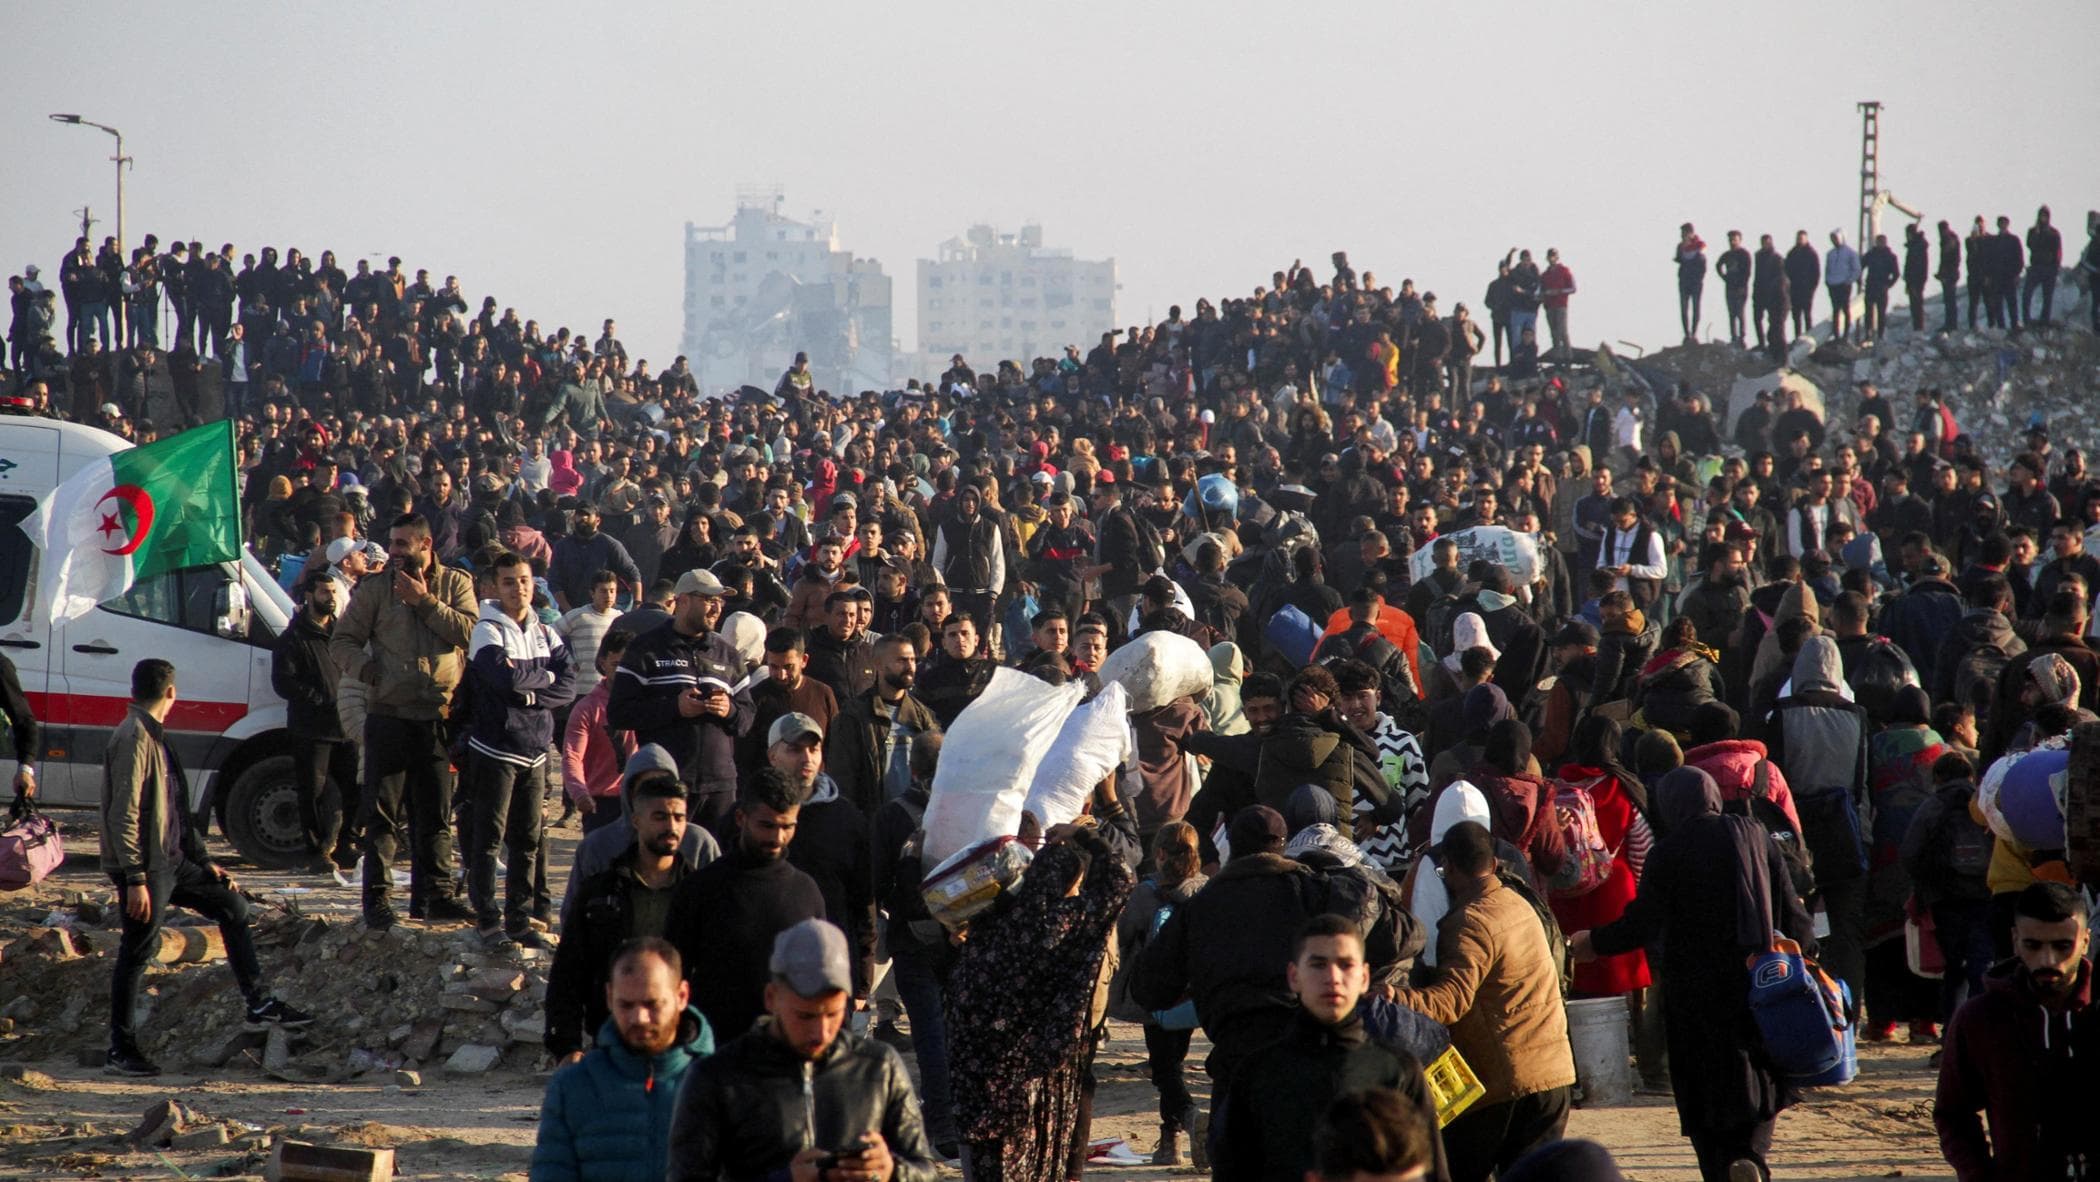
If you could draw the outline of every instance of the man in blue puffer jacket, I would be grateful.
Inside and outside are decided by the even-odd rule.
[[[677,949],[658,937],[630,940],[615,956],[606,991],[611,1015],[598,1032],[596,1045],[582,1060],[555,1072],[545,1097],[530,1172],[531,1182],[660,1182],[667,1174],[669,1132],[680,1088],[688,1066],[714,1053],[713,1035],[702,1014],[688,1005],[689,991]]]

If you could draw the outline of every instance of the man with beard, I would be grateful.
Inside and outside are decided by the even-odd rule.
[[[841,796],[857,805],[866,817],[887,801],[901,795],[910,783],[909,752],[912,737],[941,729],[932,711],[911,693],[916,683],[917,654],[911,639],[894,633],[875,642],[873,653],[877,675],[873,687],[843,703],[826,740],[825,762]]]
[[[782,622],[790,626],[813,629],[823,622],[829,598],[844,587],[847,569],[845,561],[846,539],[837,535],[826,535],[812,546],[809,560],[803,564],[794,582]]]
[[[791,601],[791,593],[778,574],[778,561],[764,551],[759,526],[747,522],[730,533],[726,556],[716,564],[715,571],[725,577],[733,567],[751,572],[753,587],[748,603],[740,605],[738,610],[745,610],[769,620],[781,618]]]
[[[1188,751],[1211,760],[1211,766],[1182,819],[1197,830],[1204,867],[1210,874],[1221,860],[1215,838],[1218,830],[1248,806],[1258,803],[1255,785],[1263,745],[1285,715],[1283,681],[1269,671],[1247,674],[1241,686],[1242,714],[1250,729],[1234,736],[1208,731],[1194,731],[1181,740]]]
[[[908,1073],[894,1049],[846,1031],[852,977],[845,937],[836,926],[814,918],[781,931],[763,962],[765,1022],[695,1067],[676,1100],[668,1178],[783,1178],[803,1182],[933,1182],[938,1173]]]
[[[337,674],[328,651],[330,633],[335,626],[339,602],[348,597],[347,583],[317,572],[305,578],[302,605],[276,643],[272,663],[272,687],[286,702],[287,726],[296,738],[295,752],[301,777],[300,822],[313,849],[314,860],[307,872],[335,876],[355,864],[355,823],[358,798],[356,747],[346,740],[337,711]]]
[[[428,521],[411,513],[395,519],[389,534],[387,575],[364,578],[352,595],[349,606],[329,637],[329,653],[338,669],[367,687],[365,792],[358,824],[364,843],[363,918],[370,928],[393,927],[390,867],[404,838],[412,840],[411,917],[461,921],[475,916],[452,892],[452,773],[442,731],[444,709],[464,672],[464,652],[477,616],[472,580],[464,573],[438,563]]]
[[[640,576],[639,581],[646,585],[655,582],[662,573],[683,574],[683,570],[666,572],[661,570],[664,556],[678,540],[678,527],[672,523],[668,499],[661,492],[651,492],[646,499],[641,519],[626,530],[624,545]]]
[[[2034,882],[2018,894],[2013,911],[2014,960],[1994,967],[1986,975],[1986,992],[1964,1004],[1947,1029],[1934,1106],[1934,1121],[1943,1155],[1961,1178],[2084,1178],[2100,1155],[2100,1127],[2090,1118],[2088,1100],[2100,1086],[2100,1063],[2092,1056],[2090,1028],[2095,1019],[2086,907],[2074,888],[2058,882]]]
[[[824,917],[824,901],[817,882],[787,860],[786,853],[796,833],[803,797],[798,786],[776,769],[765,766],[746,778],[738,796],[729,846],[723,856],[689,877],[673,892],[665,922],[665,934],[683,956],[694,1003],[721,1037],[732,1038],[751,1028],[762,1013],[769,951],[776,936],[804,920]]]
[[[815,880],[824,900],[824,914],[846,931],[852,949],[855,1008],[864,1008],[874,982],[877,940],[870,816],[841,794],[838,784],[824,771],[824,731],[813,717],[791,712],[775,720],[767,732],[766,763],[789,779],[803,797],[795,838],[787,854],[791,863]]]
[[[577,1062],[600,1033],[615,1004],[606,987],[614,985],[619,951],[638,939],[661,938],[673,894],[693,870],[682,852],[687,826],[685,786],[668,770],[650,769],[634,777],[627,791],[635,840],[610,866],[580,881],[570,893],[562,915],[561,936],[548,978],[544,1046],[562,1064]]]
[[[714,1052],[714,1040],[705,1019],[689,1005],[689,992],[678,951],[659,937],[644,937],[626,941],[614,956],[604,988],[604,1008],[610,1015],[598,1028],[590,1054],[574,1054],[548,1084],[531,1166],[531,1177],[564,1182],[633,1177],[664,1178],[668,1169],[671,1120],[687,1070]]]
[[[599,570],[613,570],[619,577],[622,590],[632,603],[641,601],[646,584],[639,568],[624,545],[619,540],[601,532],[601,518],[597,505],[586,502],[573,512],[570,533],[555,543],[547,578],[560,610],[565,612],[589,601],[591,581]]]
[[[690,813],[704,828],[727,813],[736,788],[735,744],[749,730],[755,710],[748,689],[734,688],[744,679],[744,661],[729,640],[715,632],[725,589],[712,573],[702,570],[683,573],[675,585],[674,614],[668,622],[636,637],[615,674],[607,705],[607,724],[614,729],[632,731],[638,744],[659,743],[675,761],[692,795]]]

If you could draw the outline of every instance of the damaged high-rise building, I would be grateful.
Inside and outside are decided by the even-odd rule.
[[[856,258],[839,245],[836,223],[820,211],[801,222],[781,213],[782,193],[772,190],[740,190],[734,220],[722,227],[685,226],[685,313],[681,347],[706,392],[719,393],[752,383],[769,389],[797,352],[808,352],[816,385],[839,395],[893,385],[892,283],[876,260]]]

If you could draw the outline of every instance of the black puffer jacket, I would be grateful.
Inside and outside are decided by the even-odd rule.
[[[337,671],[328,651],[330,631],[322,627],[302,607],[278,639],[272,656],[272,688],[286,703],[286,724],[291,733],[313,739],[339,740],[344,738],[336,708]]]
[[[806,1148],[850,1149],[863,1132],[879,1132],[895,1161],[895,1182],[932,1182],[938,1173],[910,1078],[898,1054],[888,1046],[842,1031],[815,1061],[805,1060],[772,1031],[769,1019],[687,1070],[671,1127],[669,1177],[751,1179],[786,1175],[789,1161]]]

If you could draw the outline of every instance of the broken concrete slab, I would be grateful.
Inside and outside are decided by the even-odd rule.
[[[215,1068],[225,1066],[246,1051],[264,1049],[268,1035],[264,1032],[237,1028],[216,1039],[203,1045],[192,1057],[191,1061],[198,1066]]]
[[[290,1033],[281,1026],[273,1026],[267,1032],[264,1045],[263,1066],[266,1071],[273,1073],[282,1073],[288,1070],[291,1062]]]
[[[229,1144],[230,1138],[228,1130],[223,1124],[214,1123],[201,1128],[177,1134],[171,1139],[170,1147],[177,1150],[191,1150],[217,1147]]]
[[[162,1098],[145,1109],[141,1123],[124,1136],[125,1141],[144,1146],[166,1147],[192,1115],[183,1105],[171,1098]]]
[[[493,1069],[500,1061],[503,1052],[500,1048],[485,1044],[469,1043],[456,1050],[444,1065],[444,1071],[453,1074],[481,1074]]]
[[[280,1140],[274,1148],[265,1169],[265,1182],[386,1182],[393,1177],[395,1152],[392,1148],[366,1149],[341,1146],[320,1146],[305,1142]]]

